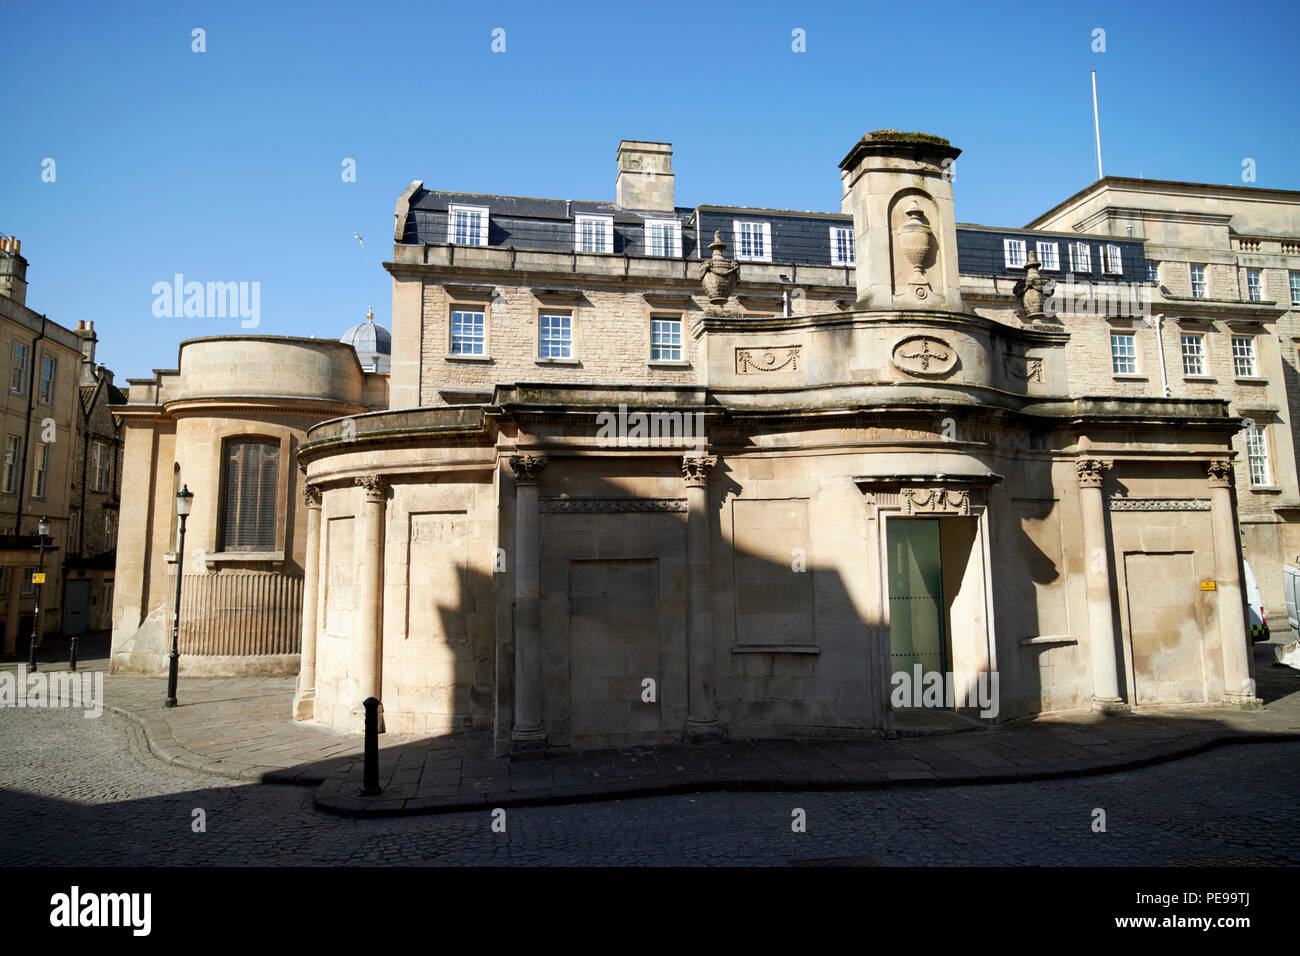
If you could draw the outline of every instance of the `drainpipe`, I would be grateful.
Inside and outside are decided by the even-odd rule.
[[[43,315],[41,330],[32,343],[31,350],[28,390],[27,415],[23,438],[22,461],[17,491],[18,497],[15,533],[21,535],[25,490],[31,429],[31,420],[35,400],[34,385],[37,361],[37,344],[46,337],[45,332],[48,319]]]
[[[1155,315],[1160,368],[1161,374],[1162,392],[1164,397],[1171,397],[1171,391],[1168,382],[1167,371],[1165,363],[1163,344],[1163,335],[1162,326],[1164,317],[1163,313]]]

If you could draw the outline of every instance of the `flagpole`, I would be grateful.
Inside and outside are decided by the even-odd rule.
[[[1096,143],[1098,174],[1098,179],[1105,178],[1102,169],[1102,163],[1100,141],[1099,120],[1098,103],[1097,98],[1095,69],[1091,70],[1092,86],[1092,91],[1094,114],[1094,124]]]

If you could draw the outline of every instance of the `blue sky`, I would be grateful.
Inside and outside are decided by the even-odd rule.
[[[838,210],[838,163],[860,134],[878,128],[923,130],[944,136],[963,149],[954,186],[961,221],[1018,226],[1096,179],[1089,70],[1097,68],[1107,174],[1240,184],[1243,158],[1256,160],[1256,187],[1300,188],[1294,58],[1300,7],[1293,3],[928,3],[752,3],[361,3],[183,2],[129,3],[0,0],[5,117],[0,138],[0,232],[19,236],[30,264],[28,305],[67,326],[95,319],[102,360],[123,380],[174,366],[182,338],[244,331],[238,318],[155,318],[153,285],[181,272],[187,281],[260,282],[260,333],[336,337],[373,303],[377,319],[388,324],[392,287],[381,263],[391,257],[394,200],[414,178],[431,188],[612,201],[617,143],[622,137],[671,141],[679,206],[712,203]],[[192,52],[194,28],[206,31],[206,53]],[[792,52],[794,29],[805,30],[807,52]],[[505,29],[505,53],[491,51],[495,28]],[[356,182],[341,181],[346,158],[356,161]],[[1105,53],[1091,50],[1096,28],[1105,30]],[[41,181],[45,159],[54,159],[55,182]]]

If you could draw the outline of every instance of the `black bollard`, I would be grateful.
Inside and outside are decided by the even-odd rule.
[[[364,755],[363,786],[359,792],[361,796],[374,796],[383,792],[378,782],[378,712],[381,701],[371,696],[364,701],[365,712],[364,725]]]

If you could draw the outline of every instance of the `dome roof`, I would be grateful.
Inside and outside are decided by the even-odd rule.
[[[389,371],[391,352],[391,336],[388,329],[373,321],[373,310],[368,313],[366,322],[359,323],[350,328],[341,336],[340,341],[353,347],[364,370],[385,372]]]

